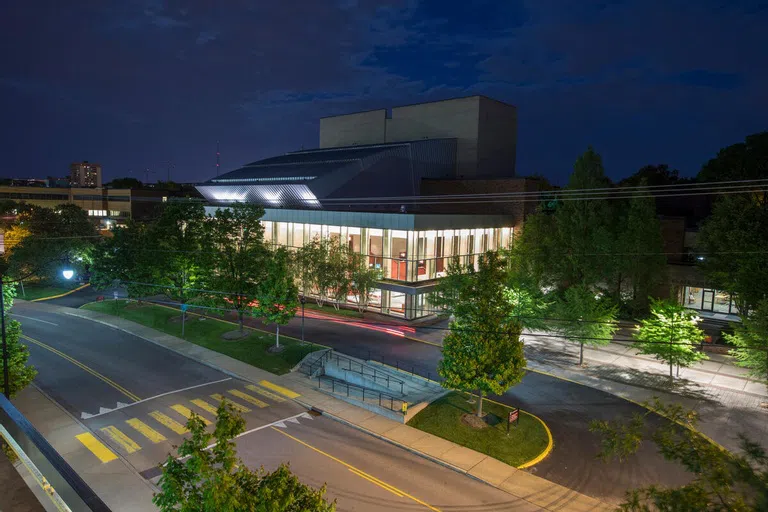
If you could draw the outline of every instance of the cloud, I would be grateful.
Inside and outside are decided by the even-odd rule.
[[[219,34],[215,31],[210,31],[204,30],[199,33],[197,38],[195,42],[198,45],[204,45],[208,43],[217,39]]]

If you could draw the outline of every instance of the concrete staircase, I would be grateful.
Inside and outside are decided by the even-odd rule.
[[[448,392],[438,384],[423,378],[409,374],[376,362],[367,361],[338,353],[332,350],[327,350],[310,353],[295,369],[317,384],[318,389],[335,397],[400,422],[406,422],[430,403]],[[408,405],[403,412],[403,404]]]

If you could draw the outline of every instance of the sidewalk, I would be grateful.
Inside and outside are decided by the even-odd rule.
[[[13,399],[14,404],[65,460],[102,499],[113,510],[141,512],[154,508],[151,502],[155,488],[131,468],[129,464],[120,457],[105,464],[97,460],[89,450],[74,437],[89,432],[83,425],[36,387],[30,384]]]
[[[598,500],[510,466],[482,454],[397,422],[379,416],[371,412],[317,391],[308,380],[293,372],[281,376],[277,376],[224,355],[124,319],[87,310],[50,306],[56,308],[57,312],[92,320],[132,334],[200,362],[218,369],[237,378],[255,383],[266,379],[299,394],[295,401],[308,408],[312,408],[334,419],[438,463],[482,481],[550,511],[585,511],[610,510],[614,508]]]

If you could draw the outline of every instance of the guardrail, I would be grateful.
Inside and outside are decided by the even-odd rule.
[[[324,375],[318,376],[318,387],[322,390],[324,382],[327,387],[330,383],[330,388],[333,393],[345,391],[347,397],[354,397],[350,395],[350,391],[356,391],[360,397],[362,402],[366,402],[366,398],[373,400],[377,400],[379,406],[404,415],[402,404],[407,403],[403,400],[381,392],[377,390],[373,390],[331,377]]]

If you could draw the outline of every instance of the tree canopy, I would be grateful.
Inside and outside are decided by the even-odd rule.
[[[725,339],[738,347],[730,352],[736,359],[738,365],[748,368],[753,376],[768,382],[768,300],[763,300],[756,309],[751,312],[749,316],[742,316],[742,324],[737,324],[733,334],[724,334]]]
[[[485,394],[502,394],[521,380],[525,373],[526,362],[520,335],[522,330],[514,315],[514,307],[505,295],[505,272],[504,263],[496,252],[488,252],[480,257],[477,272],[470,266],[466,277],[457,291],[457,298],[454,310],[455,319],[450,326],[450,331],[443,340],[442,358],[438,366],[438,372],[445,379],[442,383],[445,387],[478,392],[478,416],[482,416],[482,401]]]
[[[617,308],[611,300],[601,295],[596,294],[592,289],[584,285],[578,285],[571,287],[564,291],[560,299],[555,302],[553,309],[556,320],[552,320],[553,330],[572,342],[579,343],[579,364],[583,364],[583,353],[584,345],[607,345],[611,342],[613,335],[619,327],[616,322]]]
[[[254,307],[254,314],[261,317],[268,323],[274,323],[276,327],[276,347],[279,347],[279,327],[288,323],[290,319],[294,317],[299,306],[298,297],[298,289],[291,271],[292,267],[290,260],[291,256],[287,249],[280,247],[271,251],[266,262],[267,268],[266,273],[260,282],[258,288],[257,303]]]
[[[221,512],[334,512],[336,502],[328,503],[324,496],[327,488],[314,489],[300,482],[287,465],[282,463],[274,472],[267,472],[263,467],[256,470],[249,469],[236,455],[234,438],[245,430],[245,422],[225,399],[218,408],[216,424],[213,433],[207,433],[203,420],[193,412],[186,425],[192,435],[184,438],[175,455],[170,454],[162,468],[163,472],[159,482],[160,491],[154,495],[153,502],[163,512],[181,511],[188,512],[216,511]],[[213,449],[207,449],[213,443]]]
[[[763,179],[768,178],[768,130],[747,136],[744,142],[734,144],[721,149],[716,156],[703,165],[696,178],[700,182],[728,181],[733,180]]]
[[[32,382],[37,373],[35,368],[27,364],[29,356],[29,349],[20,341],[21,333],[21,323],[10,317],[10,313],[16,293],[14,284],[6,284],[3,288],[3,297],[5,318],[6,340],[9,362],[9,385],[10,397],[14,396]]]

